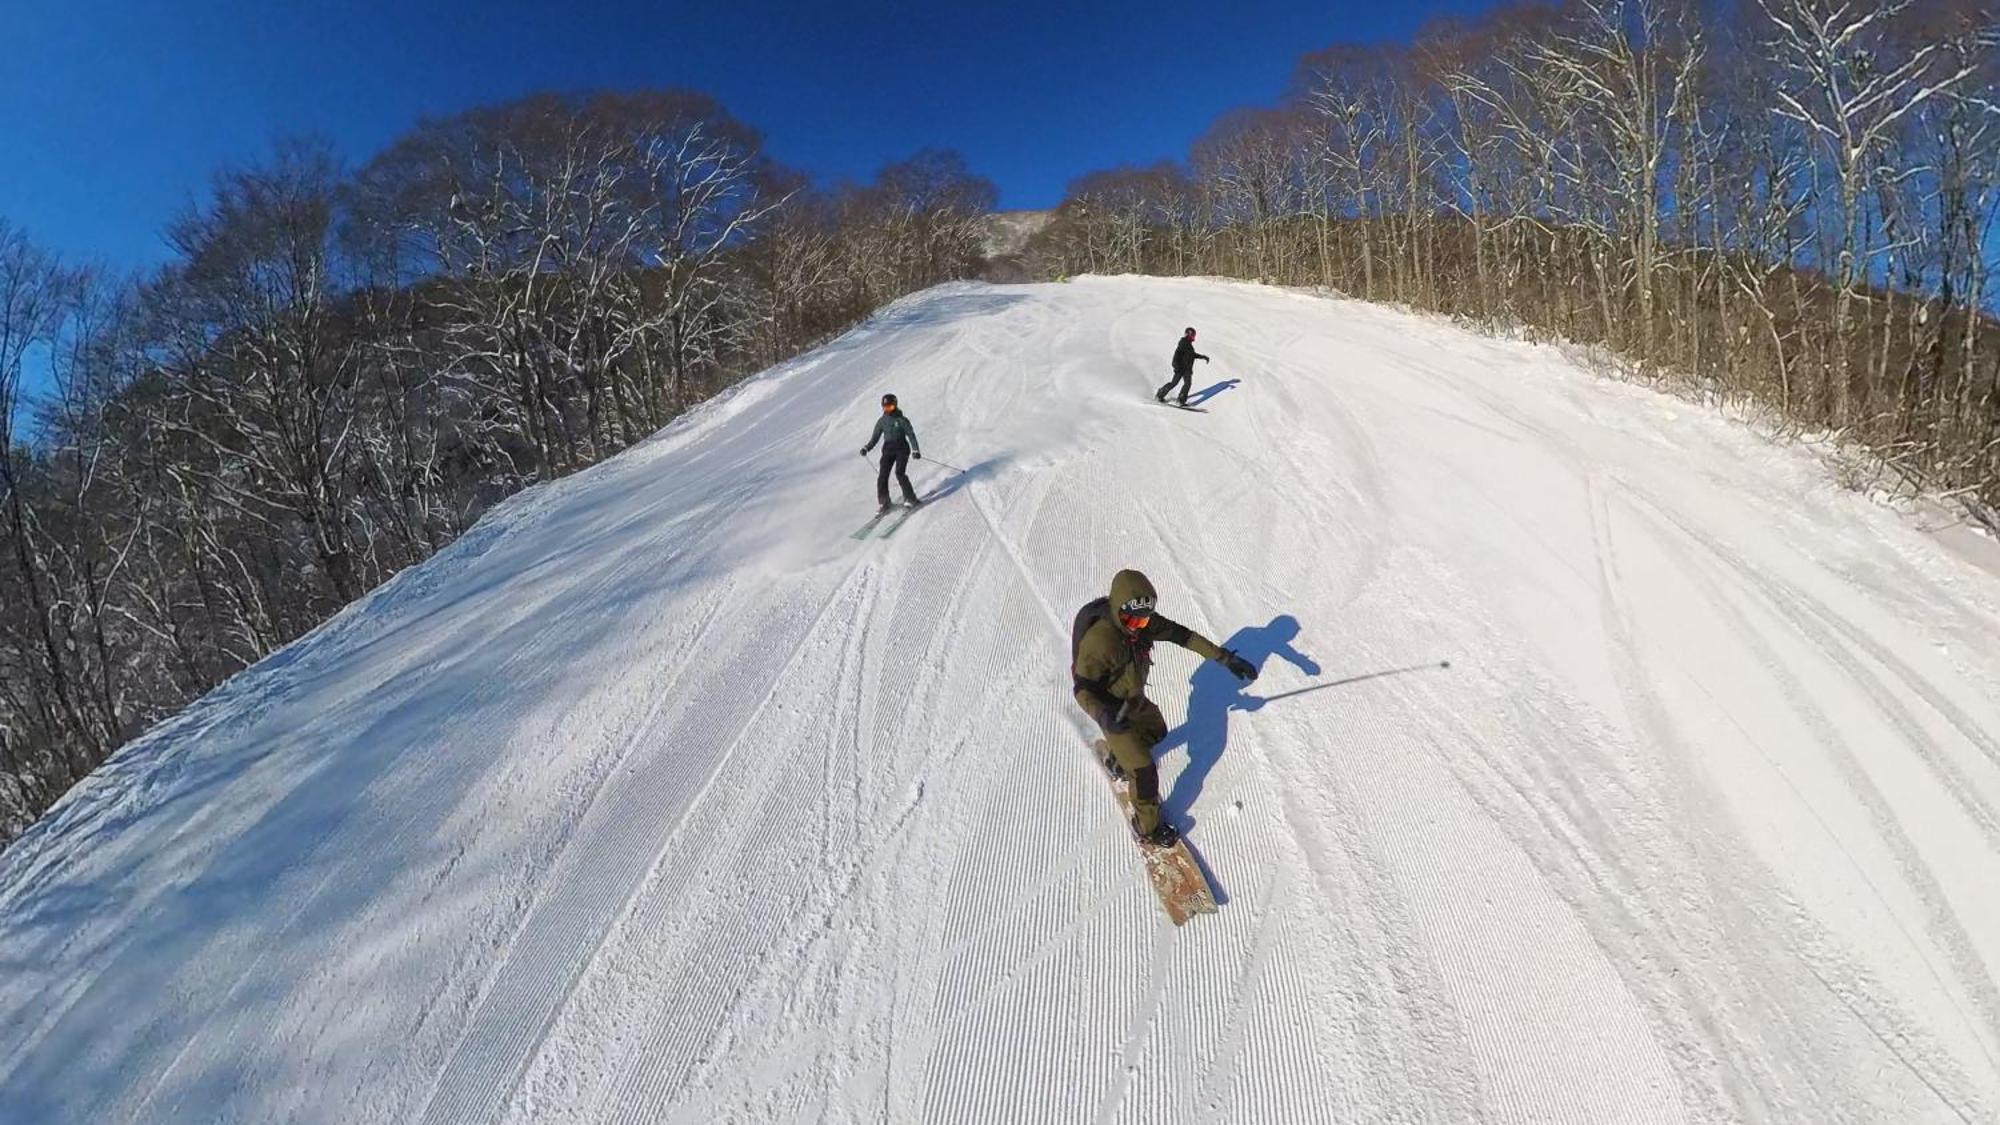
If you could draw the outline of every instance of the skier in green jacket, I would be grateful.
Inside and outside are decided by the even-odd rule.
[[[922,457],[913,426],[900,411],[896,396],[892,393],[882,395],[881,404],[883,412],[867,445],[860,452],[865,458],[879,441],[883,444],[883,453],[879,463],[877,488],[880,511],[886,513],[891,509],[889,480],[892,468],[907,503],[913,508],[921,504],[907,476],[907,462],[913,456],[920,461]]]
[[[1220,663],[1241,680],[1254,681],[1258,672],[1250,662],[1182,625],[1155,614],[1156,590],[1144,574],[1126,568],[1113,577],[1109,599],[1096,599],[1079,610],[1073,629],[1073,689],[1076,700],[1104,732],[1109,756],[1106,768],[1132,778],[1133,830],[1148,845],[1167,847],[1178,841],[1178,831],[1161,816],[1157,767],[1151,751],[1167,734],[1166,722],[1158,707],[1145,696],[1153,641],[1168,641]]]

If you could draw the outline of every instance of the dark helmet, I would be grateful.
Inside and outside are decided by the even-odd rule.
[[[1194,338],[1196,335],[1196,329],[1190,326],[1185,329],[1184,334],[1188,338]]]
[[[886,408],[896,406],[898,401],[896,395],[892,393],[885,393],[881,399],[881,405]]]

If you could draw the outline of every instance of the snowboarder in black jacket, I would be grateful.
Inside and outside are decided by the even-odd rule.
[[[1186,406],[1191,383],[1194,360],[1209,362],[1209,358],[1194,351],[1195,328],[1187,327],[1172,356],[1171,367],[1173,378],[1156,392],[1156,401],[1164,402],[1168,393],[1178,385],[1180,389],[1177,400],[1179,405]]]
[[[883,453],[879,461],[877,487],[879,508],[886,513],[891,507],[888,483],[892,468],[906,500],[913,508],[920,503],[907,475],[907,465],[910,458],[922,459],[913,426],[900,411],[895,394],[883,394],[881,402],[883,412],[867,445],[862,448],[861,454],[866,457],[879,441],[883,443]]]

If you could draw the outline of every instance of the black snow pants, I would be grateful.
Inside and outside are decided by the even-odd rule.
[[[1185,372],[1175,372],[1169,382],[1160,388],[1156,395],[1157,400],[1164,401],[1170,391],[1179,385],[1180,389],[1177,401],[1182,405],[1186,404],[1188,392],[1191,388],[1192,368]]]
[[[896,441],[885,442],[878,466],[877,494],[879,504],[886,507],[890,502],[889,481],[892,468],[906,501],[914,503],[917,497],[906,473],[910,452],[908,444]]]

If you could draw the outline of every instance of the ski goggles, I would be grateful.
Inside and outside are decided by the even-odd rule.
[[[1127,630],[1135,632],[1144,629],[1150,622],[1154,608],[1154,601],[1149,598],[1133,598],[1119,608],[1120,620]]]

